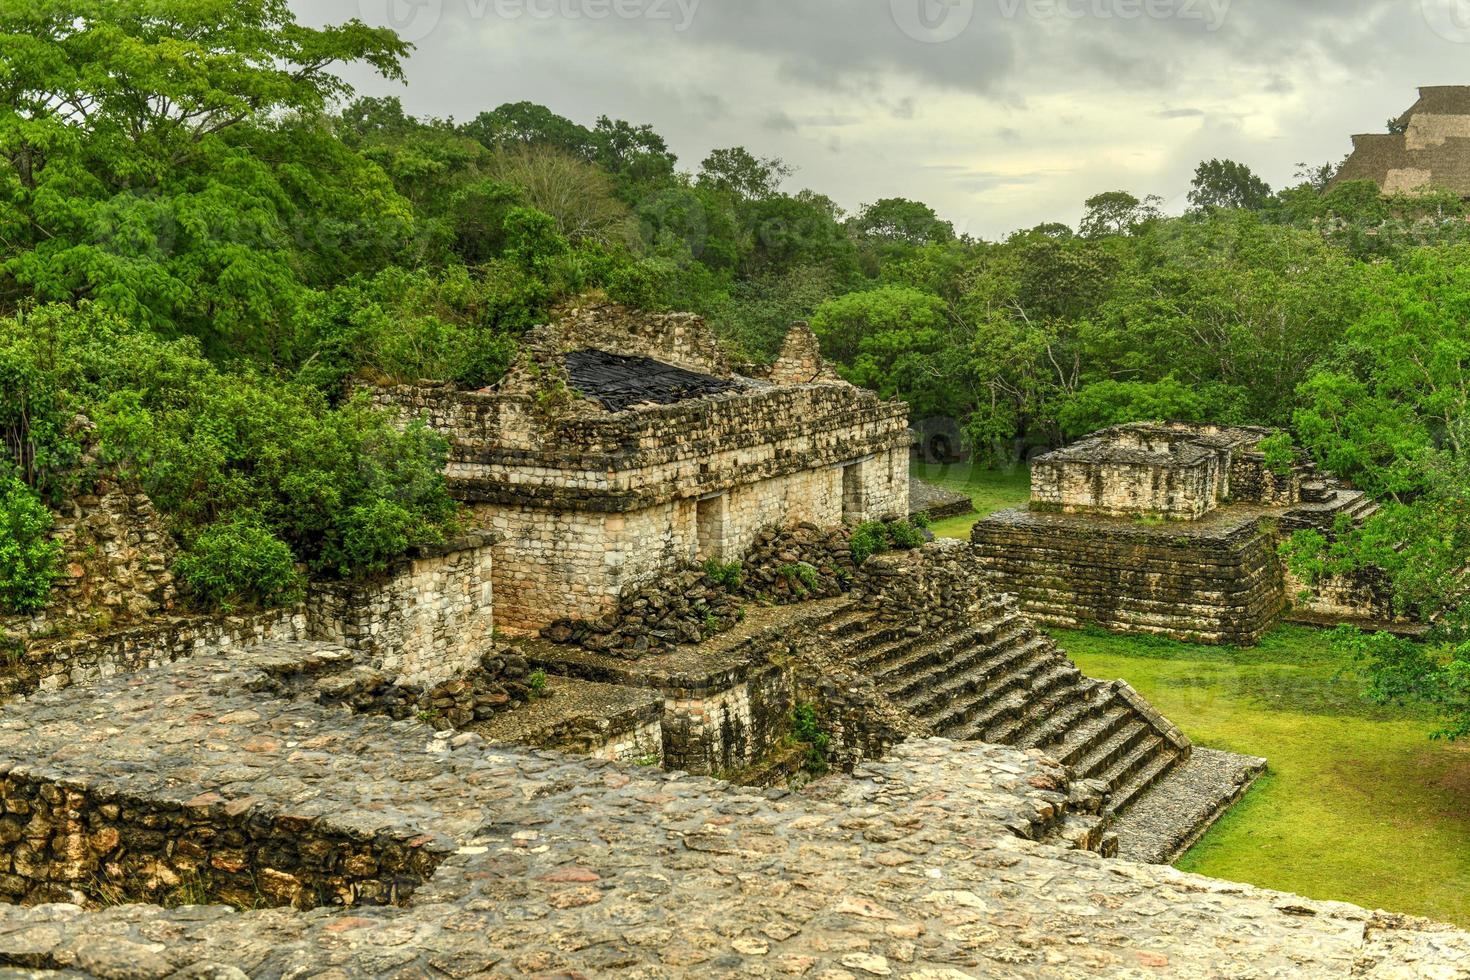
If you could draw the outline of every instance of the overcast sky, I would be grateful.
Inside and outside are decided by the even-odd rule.
[[[588,126],[601,114],[654,125],[691,171],[712,148],[736,145],[783,158],[798,169],[785,189],[812,187],[851,210],[880,197],[901,196],[926,200],[961,230],[988,239],[1050,219],[1076,224],[1084,198],[1109,188],[1159,194],[1170,211],[1183,210],[1192,170],[1200,160],[1221,155],[1247,163],[1275,187],[1289,181],[1299,162],[1337,161],[1349,151],[1352,132],[1375,132],[1415,100],[1417,85],[1470,83],[1470,0],[291,0],[302,22],[317,24],[354,18],[395,27],[416,45],[403,86],[351,69],[346,74],[363,94],[397,94],[409,112],[467,119],[507,101],[533,100]]]

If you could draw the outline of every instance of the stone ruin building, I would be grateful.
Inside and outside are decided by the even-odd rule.
[[[373,581],[313,584],[301,605],[244,616],[188,616],[167,609],[166,542],[146,501],[119,488],[73,515],[119,578],[105,601],[140,615],[94,632],[57,628],[84,613],[83,588],[67,589],[50,625],[2,624],[31,638],[8,662],[0,714],[0,900],[0,974],[19,977],[905,976],[1256,975],[1462,976],[1470,970],[1470,936],[1444,925],[1187,875],[1163,866],[1242,794],[1265,762],[1197,748],[1129,686],[1086,679],[962,541],[854,560],[843,521],[905,514],[901,408],[842,385],[800,328],[765,378],[740,377],[723,365],[693,317],[640,317],[604,308],[543,329],[505,386],[478,394],[423,386],[380,394],[426,414],[453,438],[452,484],[488,526],[457,541],[411,554]],[[1132,433],[1132,463],[1116,453],[1099,477],[1065,465],[1039,469],[1047,517],[1122,521],[1142,501],[1197,525],[1249,495],[1258,511],[1355,505],[1304,471],[1280,478],[1252,465],[1249,430]],[[608,643],[623,630],[655,631],[731,602],[745,608],[720,631],[654,647]],[[723,595],[687,563],[705,554],[744,561],[748,583]],[[814,746],[794,739],[798,706],[822,729],[824,774],[790,778],[809,766]],[[1108,486],[1122,472],[1142,480],[1137,453],[1180,458],[1126,490]],[[576,628],[533,628],[575,612],[601,617]],[[536,532],[532,511],[575,545],[563,562],[555,531]],[[621,534],[636,519],[655,543]],[[521,635],[491,635],[508,620]]]
[[[1449,191],[1463,198],[1470,198],[1470,86],[1432,86],[1419,88],[1419,100],[1393,123],[1393,132],[1353,135],[1353,151],[1334,177],[1334,182],[1368,180],[1376,183],[1385,194],[1408,193],[1426,190]]]
[[[503,538],[496,575],[497,625],[504,632],[534,632],[561,618],[594,619],[612,612],[624,591],[684,563],[741,557],[763,527],[805,521],[822,527],[908,514],[907,408],[845,383],[821,361],[815,338],[803,324],[792,330],[776,364],[759,379],[734,374],[704,320],[690,315],[644,316],[593,304],[534,331],[508,377],[491,391],[412,387],[381,393],[380,400],[428,422],[451,440],[450,482],[454,494],[470,505],[477,523]]]
[[[1254,645],[1283,616],[1318,623],[1348,622],[1370,627],[1398,627],[1384,581],[1371,570],[1309,584],[1295,580],[1279,558],[1279,544],[1294,531],[1312,528],[1328,536],[1338,532],[1340,520],[1359,525],[1377,510],[1373,500],[1318,473],[1312,464],[1298,460],[1275,471],[1259,448],[1271,429],[1144,423],[1110,428],[1034,461],[1030,507],[998,513],[977,524],[971,533],[976,556],[997,587],[1018,594],[1028,615],[1040,623],[1068,626],[1094,622],[1119,631],[1153,633],[1193,642]]]

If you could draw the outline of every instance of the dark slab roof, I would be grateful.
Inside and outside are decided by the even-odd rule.
[[[650,403],[663,405],[724,393],[739,388],[737,382],[679,368],[646,357],[620,355],[594,349],[588,349],[567,354],[565,362],[572,386],[584,395],[596,400],[610,411],[620,411],[638,404]]]

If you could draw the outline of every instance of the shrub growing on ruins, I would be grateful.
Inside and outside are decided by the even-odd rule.
[[[31,613],[45,606],[58,571],[61,547],[48,537],[53,524],[52,514],[32,489],[15,476],[0,480],[0,613]]]
[[[893,550],[907,550],[921,546],[927,539],[924,529],[911,521],[871,521],[859,525],[853,530],[850,541],[851,552],[854,564],[861,565],[874,555]]]
[[[824,775],[828,770],[827,750],[830,744],[831,734],[821,728],[820,718],[817,708],[809,703],[799,703],[794,707],[790,721],[792,736],[797,742],[804,744],[809,748],[803,765],[807,772],[813,775]]]
[[[266,529],[245,518],[225,524],[213,526],[202,532],[176,561],[175,571],[182,586],[202,605],[227,611],[243,607],[269,607],[290,603],[301,598],[303,584],[290,548]]]
[[[705,562],[703,567],[706,577],[715,585],[733,593],[738,592],[744,583],[744,574],[743,565],[740,561],[722,562],[717,559],[711,558]]]

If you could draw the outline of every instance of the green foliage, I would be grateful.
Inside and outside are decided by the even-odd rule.
[[[377,170],[343,153],[308,122],[350,90],[327,66],[360,60],[385,77],[400,78],[399,61],[409,48],[392,34],[355,22],[317,29],[299,25],[283,0],[158,4],[148,0],[72,3],[44,1],[8,5],[0,16],[0,48],[12,97],[0,114],[0,228],[8,245],[0,273],[0,296],[69,301],[89,299],[140,324],[189,332],[240,351],[268,352],[307,284],[322,243],[333,259],[356,254],[352,243],[403,240],[410,212]]]
[[[67,409],[91,417],[102,460],[141,482],[186,546],[202,540],[209,529],[240,524],[258,527],[288,546],[294,561],[306,562],[319,575],[357,575],[379,571],[411,544],[440,540],[456,514],[441,474],[446,445],[420,424],[400,431],[389,418],[356,401],[334,409],[322,393],[289,380],[244,368],[226,372],[207,361],[193,339],[166,341],[85,306],[79,309],[46,308],[27,316],[20,351],[43,369]],[[199,581],[219,580],[200,593],[230,599],[234,594],[228,576],[216,566],[199,563]],[[243,531],[214,543],[211,555],[246,541]],[[267,585],[253,591],[257,599],[283,592],[267,575]]]
[[[179,557],[175,565],[175,572],[181,584],[200,605],[229,612],[241,608],[264,608],[296,602],[303,593],[303,580],[295,566],[290,547],[266,529],[245,519],[238,519],[228,523],[214,525],[203,530]]]
[[[52,584],[59,574],[60,546],[49,537],[54,518],[34,490],[15,476],[0,476],[0,613],[32,613],[44,607],[50,595]]]
[[[862,565],[872,556],[892,550],[908,550],[921,546],[927,539],[924,529],[911,521],[873,521],[860,524],[854,528],[850,537],[850,548],[854,564]]]
[[[744,581],[744,574],[743,565],[740,561],[722,562],[712,557],[704,563],[703,567],[706,577],[715,585],[733,594],[739,591]]]
[[[1261,210],[1270,202],[1271,188],[1243,164],[1228,160],[1213,159],[1201,163],[1195,173],[1188,199],[1193,206],[1200,209],[1221,208]]]
[[[0,340],[0,480],[18,479],[56,502],[68,487],[68,478],[82,455],[79,440],[70,429],[64,395],[45,366],[44,353],[25,341],[19,329],[6,340]]]
[[[534,670],[528,675],[527,684],[532,699],[539,699],[547,695],[548,678],[545,671],[539,668]]]
[[[1068,438],[1077,438],[1106,427],[1139,421],[1227,422],[1231,413],[1205,393],[1188,386],[1170,376],[1153,382],[1104,380],[1087,385],[1066,399],[1058,408],[1057,419],[1063,434]]]
[[[805,597],[818,587],[820,579],[817,569],[808,563],[804,562],[785,564],[777,568],[776,573],[780,578],[785,580],[798,595]]]
[[[1287,476],[1297,461],[1296,443],[1290,433],[1280,432],[1262,439],[1255,448],[1263,454],[1267,469],[1279,476]]]
[[[794,706],[790,721],[792,736],[796,741],[808,747],[804,767],[810,775],[824,775],[829,769],[827,753],[831,740],[831,734],[822,728],[820,713],[815,705],[803,702]]]

